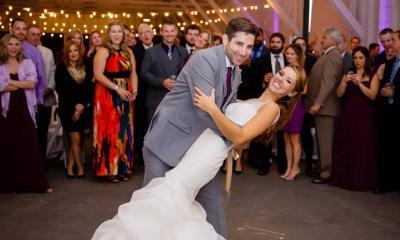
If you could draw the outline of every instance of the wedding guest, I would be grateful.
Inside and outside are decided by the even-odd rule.
[[[147,116],[147,109],[145,105],[146,94],[147,90],[147,84],[144,79],[138,76],[138,93],[135,100],[134,105],[134,130],[135,128],[134,135],[135,151],[136,159],[138,163],[143,164],[143,154],[142,152],[144,137],[146,133],[148,125]],[[136,63],[136,69],[137,73],[140,73],[141,67],[146,50],[153,47],[153,36],[154,38],[153,30],[148,23],[141,23],[138,28],[138,33],[140,42],[137,43],[133,49],[133,53],[135,57]]]
[[[315,170],[317,164],[314,164],[313,154],[314,148],[314,143],[312,133],[312,129],[315,128],[315,121],[314,116],[306,112],[304,117],[301,135],[301,140],[302,146],[304,150],[305,160],[305,171],[304,171],[307,176],[314,176]],[[306,40],[302,37],[297,37],[291,42],[298,45],[302,48],[305,55],[305,59],[304,68],[306,72],[307,76],[308,76],[313,66],[317,60],[316,56],[307,48],[307,44]],[[303,103],[305,102],[306,95],[301,95]]]
[[[195,45],[197,37],[199,36],[201,32],[201,28],[197,25],[196,24],[192,24],[185,28],[185,40],[182,45],[184,47],[185,47],[189,55],[190,54],[195,50]]]
[[[0,45],[0,153],[0,162],[3,169],[2,174],[0,174],[0,192],[53,192],[52,188],[48,183],[46,179],[40,153],[39,145],[35,129],[36,127],[36,116],[37,100],[35,92],[35,88],[38,81],[35,67],[33,63],[30,59],[25,59],[22,52],[22,42],[14,35],[8,34],[1,38]]]
[[[56,67],[54,59],[53,52],[48,48],[42,46],[40,40],[42,36],[40,26],[32,24],[27,26],[27,31],[26,38],[28,42],[39,50],[41,54],[43,61],[45,73],[45,83],[46,87],[43,93],[43,104],[38,106],[37,117],[37,132],[40,146],[41,150],[42,159],[44,162],[46,169],[47,165],[46,163],[47,159],[47,146],[48,132],[49,124],[51,119],[52,109],[57,103],[56,97],[54,93],[55,83],[55,69]]]
[[[335,136],[330,183],[332,185],[354,191],[365,191],[374,189],[376,186],[376,158],[374,128],[372,102],[375,98],[379,87],[379,79],[371,77],[372,69],[372,62],[367,48],[363,47],[358,47],[353,50],[352,56],[354,69],[350,69],[348,73],[344,75],[336,91],[337,96],[342,99],[342,107],[337,126]]]
[[[400,30],[398,30],[392,34],[391,47],[396,51],[397,55],[391,59],[386,61],[382,80],[380,82],[379,91],[376,108],[377,144],[378,185],[375,193],[381,193],[385,191],[391,191],[400,189],[400,183],[397,172],[399,168],[398,141],[394,140],[398,136],[400,135],[400,89]]]
[[[82,151],[81,147],[83,139],[80,138],[84,131],[86,120],[85,115],[87,111],[87,93],[89,89],[89,83],[90,79],[86,73],[80,46],[75,42],[71,41],[66,43],[64,50],[64,63],[57,64],[56,71],[56,88],[59,98],[59,102],[58,113],[62,123],[64,133],[68,139],[69,148],[66,149],[67,159],[67,166],[66,173],[68,178],[75,178],[74,167],[77,167],[77,178],[84,178],[85,174],[82,162]]]
[[[336,95],[336,88],[343,74],[343,63],[338,46],[341,43],[342,39],[341,33],[335,28],[326,28],[323,32],[321,42],[322,47],[325,52],[314,65],[308,77],[308,87],[306,100],[305,104],[308,112],[315,116],[317,139],[320,152],[321,171],[317,177],[313,179],[313,183],[317,184],[326,183],[329,181],[332,159],[332,153],[334,129],[336,119],[340,111],[340,103]]]
[[[300,173],[300,169],[301,147],[300,135],[302,128],[305,113],[305,109],[303,103],[301,99],[301,94],[305,94],[301,93],[297,96],[296,105],[289,120],[286,124],[283,129],[284,134],[285,148],[287,164],[287,168],[285,173],[280,177],[285,180],[291,181],[295,180]],[[286,47],[284,52],[286,60],[289,65],[295,65],[301,67],[304,65],[305,58],[304,53],[302,49],[298,44],[292,44]]]
[[[94,76],[96,80],[95,96],[94,101],[94,122],[93,143],[94,149],[93,166],[96,176],[107,176],[114,184],[120,180],[127,181],[132,171],[134,163],[133,134],[133,102],[137,94],[138,82],[135,59],[133,53],[126,44],[122,24],[115,22],[108,23],[107,33],[103,45],[98,49],[94,59]]]
[[[191,57],[197,52],[203,49],[210,47],[212,44],[212,36],[210,32],[208,31],[202,31],[197,37],[196,39],[193,47],[194,47],[190,54],[187,55],[184,60],[183,65],[184,66]]]

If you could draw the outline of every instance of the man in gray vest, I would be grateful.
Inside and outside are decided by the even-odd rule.
[[[208,114],[196,108],[193,103],[194,87],[198,87],[208,95],[215,89],[215,102],[224,111],[229,103],[236,99],[236,91],[241,79],[239,67],[250,55],[257,30],[256,26],[247,19],[243,18],[234,18],[228,24],[223,39],[223,44],[215,47],[202,50],[192,56],[179,75],[172,89],[161,102],[155,113],[145,138],[143,152],[145,167],[144,186],[154,178],[164,176],[166,172],[178,165],[185,153],[205,129],[209,128],[221,136],[221,134]],[[199,192],[196,199],[204,208],[207,214],[207,221],[212,224],[218,234],[226,238],[227,233],[223,201],[223,189],[221,179],[216,177],[203,187]]]

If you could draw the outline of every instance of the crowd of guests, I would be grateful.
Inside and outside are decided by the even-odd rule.
[[[175,81],[181,70],[194,54],[202,49],[222,44],[224,38],[202,30],[198,25],[189,25],[180,39],[177,25],[169,19],[162,23],[159,40],[154,38],[153,29],[147,24],[141,24],[138,28],[138,40],[128,27],[116,22],[110,23],[104,36],[97,30],[89,34],[89,46],[86,51],[81,31],[74,29],[65,36],[64,47],[54,53],[40,43],[41,29],[36,25],[27,25],[23,19],[13,19],[10,33],[2,37],[0,48],[0,133],[0,154],[2,165],[10,170],[0,176],[0,192],[53,192],[45,177],[48,128],[53,106],[58,104],[57,112],[63,127],[63,140],[67,159],[66,168],[66,178],[84,178],[87,171],[93,171],[96,176],[105,178],[114,183],[128,180],[137,162],[143,162],[142,150],[145,133],[160,102],[175,85]],[[262,137],[257,138],[245,146],[236,146],[234,172],[239,175],[243,170],[241,159],[246,155],[249,164],[257,168],[259,175],[266,175],[275,160],[282,180],[292,181],[302,174],[301,159],[305,155],[305,173],[313,178],[312,182],[316,184],[327,183],[350,190],[361,191],[373,190],[379,192],[400,188],[400,181],[396,178],[397,160],[394,138],[399,134],[400,101],[399,97],[400,79],[400,32],[388,28],[381,31],[378,36],[385,50],[379,53],[379,44],[371,43],[368,48],[361,46],[361,39],[355,35],[350,39],[349,46],[341,33],[335,28],[325,28],[320,42],[322,51],[308,44],[305,38],[297,37],[288,42],[284,34],[275,32],[265,41],[264,31],[260,27],[250,56],[241,67],[242,81],[237,93],[237,98],[244,100],[258,97],[268,87],[270,79],[286,65],[302,66],[307,72],[308,81],[306,90],[296,96],[295,107],[287,123],[280,128],[273,143],[267,145]],[[83,164],[83,143],[89,131],[92,144],[90,164]],[[314,149],[318,149],[318,165],[313,157]],[[316,142],[313,141],[312,129],[316,131]]]

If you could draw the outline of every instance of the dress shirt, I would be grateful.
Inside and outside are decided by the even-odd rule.
[[[276,60],[275,55],[278,55],[279,56],[278,60],[281,66],[282,69],[285,66],[283,54],[284,53],[274,54],[272,52],[270,53],[271,63],[273,74],[273,75],[277,74],[275,72],[275,62]]]
[[[43,94],[46,88],[47,88],[45,70],[43,59],[41,53],[37,48],[26,41],[23,41],[22,47],[23,49],[24,54],[27,58],[31,59],[34,64],[36,68],[37,76],[37,80],[38,80],[35,91],[37,96],[38,104],[42,104],[43,102]]]

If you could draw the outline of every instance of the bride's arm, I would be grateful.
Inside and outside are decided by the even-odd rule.
[[[257,111],[259,112],[248,122],[242,127],[240,127],[228,119],[215,103],[215,95],[213,90],[210,97],[206,95],[199,89],[195,87],[195,93],[194,102],[195,106],[201,109],[209,114],[222,134],[234,144],[237,145],[242,144],[258,136],[262,133],[272,125],[274,120],[279,112],[279,108],[277,104],[273,103],[267,103]]]

